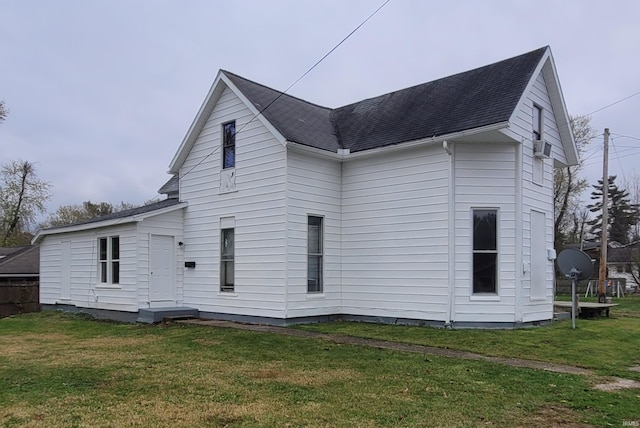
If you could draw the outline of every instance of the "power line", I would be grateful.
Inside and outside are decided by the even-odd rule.
[[[640,95],[640,91],[612,103],[587,114],[586,116],[590,116],[596,113],[613,106],[629,99],[635,96]]]
[[[618,138],[627,138],[636,140],[640,141],[640,138],[638,137],[624,135],[618,134],[610,134],[616,136]]]
[[[364,20],[353,30],[308,69],[297,79],[283,91],[279,92],[278,96],[271,101],[239,129],[235,131],[234,136],[241,131],[284,95],[300,81],[305,77],[339,47],[374,16],[385,6],[391,1],[389,0],[385,0],[379,7]],[[208,154],[184,174],[181,178],[185,177],[212,155],[216,153],[220,148],[219,144],[213,151]]]

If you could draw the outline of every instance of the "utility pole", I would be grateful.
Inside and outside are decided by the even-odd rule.
[[[605,128],[604,133],[604,145],[603,170],[602,223],[601,246],[599,273],[599,300],[603,301],[606,296],[606,273],[608,241],[608,157],[609,135],[609,128]]]

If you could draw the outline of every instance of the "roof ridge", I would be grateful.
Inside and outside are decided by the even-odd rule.
[[[490,67],[495,66],[519,59],[537,52],[541,53],[547,50],[549,46],[547,46],[536,49],[529,52],[504,59],[468,70],[455,73],[432,80],[420,83],[395,90],[367,98],[335,108],[334,110],[339,110],[345,107],[353,106],[363,102],[369,101],[404,91],[409,90],[436,83],[459,76],[472,73]]]

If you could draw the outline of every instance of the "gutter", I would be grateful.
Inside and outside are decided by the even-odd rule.
[[[319,149],[291,141],[286,141],[285,146],[299,152],[313,155],[328,159],[343,161],[363,158],[394,152],[411,149],[416,147],[427,146],[435,144],[441,144],[448,140],[453,140],[474,135],[488,132],[501,130],[509,127],[509,122],[505,121],[494,124],[453,133],[410,141],[397,143],[387,146],[351,153],[349,149],[337,149],[337,152]]]

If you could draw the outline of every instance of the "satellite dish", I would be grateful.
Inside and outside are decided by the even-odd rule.
[[[578,280],[588,279],[592,277],[594,273],[593,263],[590,257],[584,252],[577,249],[570,248],[562,251],[558,256],[556,261],[559,269],[566,276],[572,278],[572,275],[576,275],[575,279]]]
[[[577,282],[582,279],[589,279],[594,273],[594,268],[590,257],[582,251],[577,249],[564,249],[558,256],[556,262],[561,272],[572,280],[572,326],[575,330],[575,320],[578,309],[578,304],[576,294]]]

